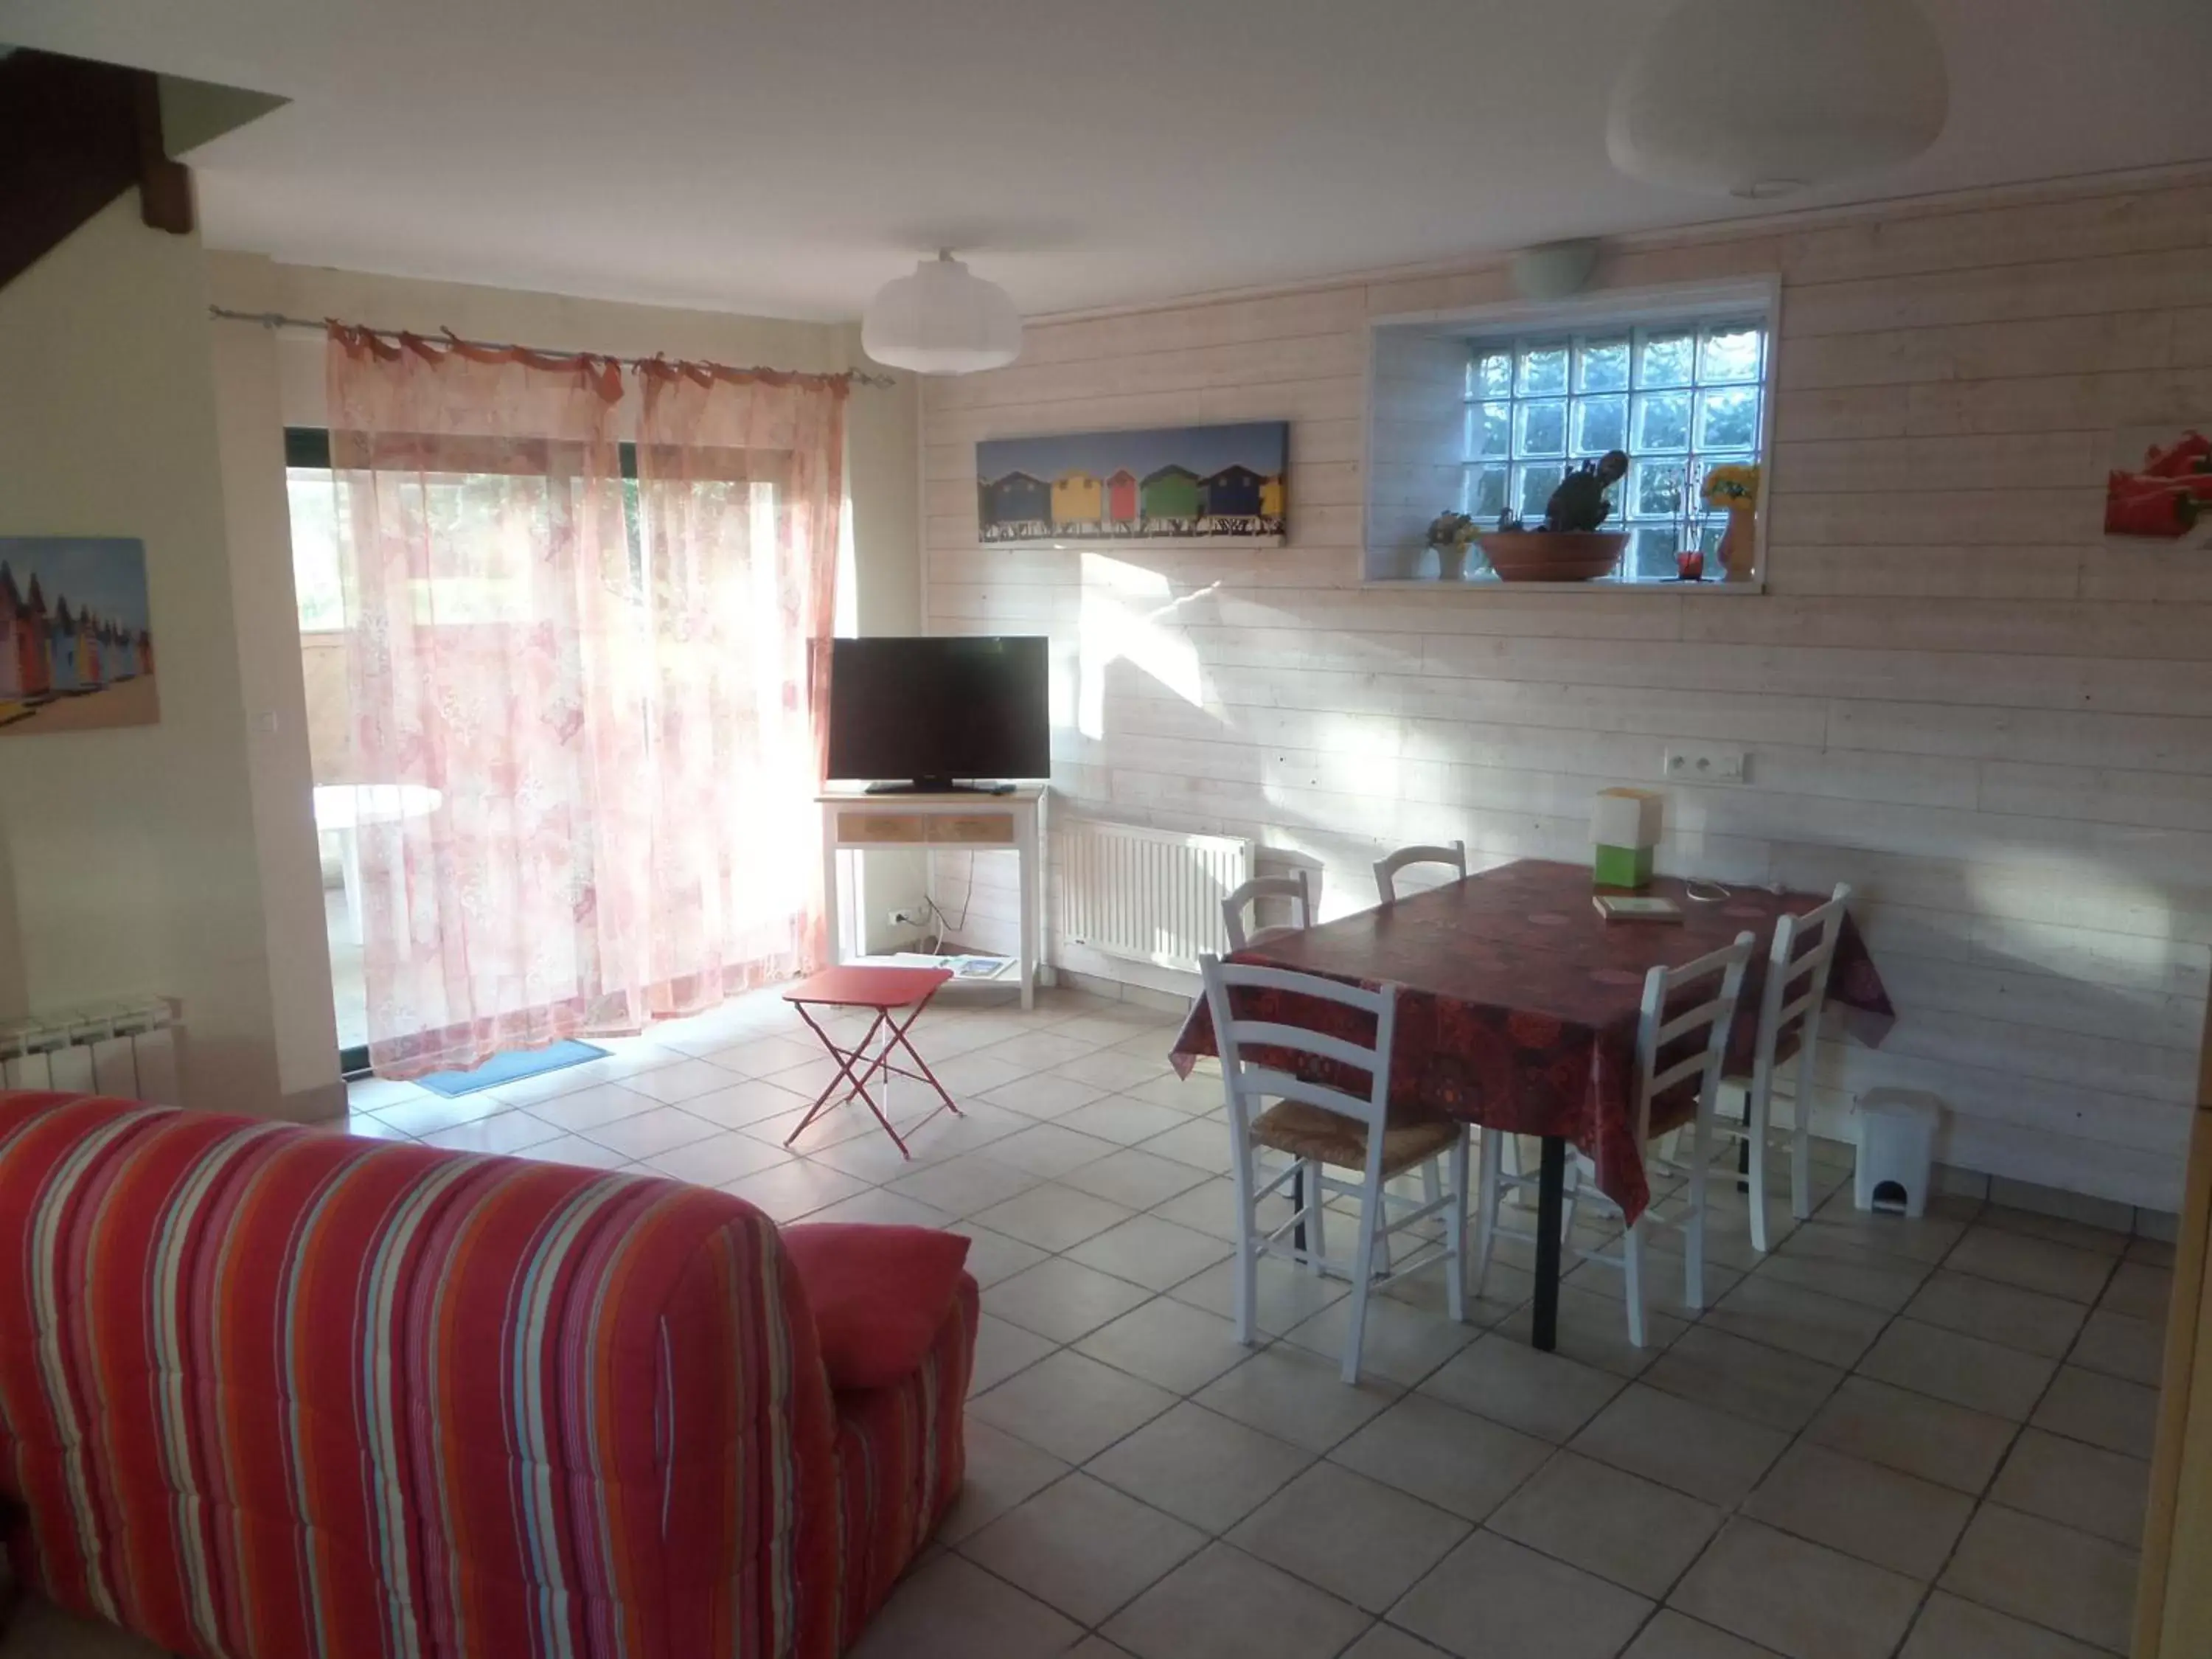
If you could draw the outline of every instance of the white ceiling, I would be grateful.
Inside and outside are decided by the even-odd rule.
[[[1617,69],[1669,0],[0,0],[0,39],[284,94],[289,106],[195,154],[209,241],[301,263],[769,314],[843,319],[933,244],[951,242],[1032,313],[1325,275],[1729,216],[1746,207],[1637,184],[1612,172],[1604,152],[1604,104]],[[2212,6],[2205,0],[1928,0],[1952,76],[1950,124],[1933,149],[1897,173],[1791,201],[1804,206],[2212,158]],[[1684,97],[1728,96],[1727,46],[1716,42],[1711,77]]]

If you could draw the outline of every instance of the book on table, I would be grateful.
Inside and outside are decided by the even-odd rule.
[[[1626,921],[1680,923],[1684,918],[1681,907],[1673,900],[1663,896],[1601,892],[1593,895],[1594,906],[1602,919],[1608,922]]]

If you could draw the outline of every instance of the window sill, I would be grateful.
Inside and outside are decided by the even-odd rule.
[[[1504,581],[1493,575],[1449,580],[1437,577],[1369,578],[1358,584],[1363,590],[1412,590],[1482,592],[1516,592],[1633,594],[1659,596],[1747,596],[1764,592],[1763,579],[1735,582],[1624,582],[1607,577],[1571,581]]]

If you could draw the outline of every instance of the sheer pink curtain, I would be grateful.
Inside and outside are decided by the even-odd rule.
[[[643,374],[638,495],[627,511],[616,434],[623,377],[610,361],[480,349],[333,327],[328,358],[332,459],[341,503],[352,711],[362,787],[356,790],[370,1060],[380,1075],[408,1077],[572,1036],[625,1033],[819,963],[824,943],[816,791],[822,768],[816,665],[830,627],[842,495],[843,381],[657,365]]]
[[[327,356],[332,458],[342,521],[351,712],[363,787],[356,790],[370,1061],[380,1074],[407,1077],[582,1032],[636,1030],[643,1011],[649,892],[633,849],[642,844],[644,639],[641,597],[627,534],[614,419],[623,383],[609,361],[489,352],[333,328]]]
[[[823,717],[842,514],[846,380],[658,362],[640,367],[644,396],[639,420],[639,515],[653,616],[653,685],[650,721],[656,1014],[689,1012],[750,986],[813,969],[826,951],[818,793],[824,759]]]

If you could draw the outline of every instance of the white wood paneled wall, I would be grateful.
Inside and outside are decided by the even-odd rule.
[[[1884,1048],[1830,1047],[1817,1115],[1835,1133],[1854,1094],[1881,1082],[1930,1088],[1953,1108],[1947,1163],[2149,1206],[2175,1206],[2212,946],[2212,554],[2101,544],[2101,485],[2116,427],[2212,417],[2212,179],[1633,246],[1607,258],[1598,281],[1615,288],[1779,271],[1784,280],[1765,596],[1359,591],[1368,318],[1510,298],[1498,265],[1034,326],[1017,366],[927,387],[924,415],[928,625],[942,632],[1048,631],[1055,641],[1055,789],[1085,812],[1255,837],[1270,854],[1325,867],[1325,915],[1373,902],[1369,862],[1386,845],[1464,836],[1483,860],[1585,856],[1589,797],[1607,783],[1656,783],[1668,739],[1712,739],[1751,750],[1749,787],[1671,787],[1662,867],[1817,889],[1846,878],[1903,1018]],[[1289,544],[1278,550],[992,550],[977,543],[973,442],[981,436],[1271,417],[1292,421]],[[1012,877],[981,859],[966,938],[1012,949]],[[1145,970],[1063,952],[1065,965],[1160,986]]]

